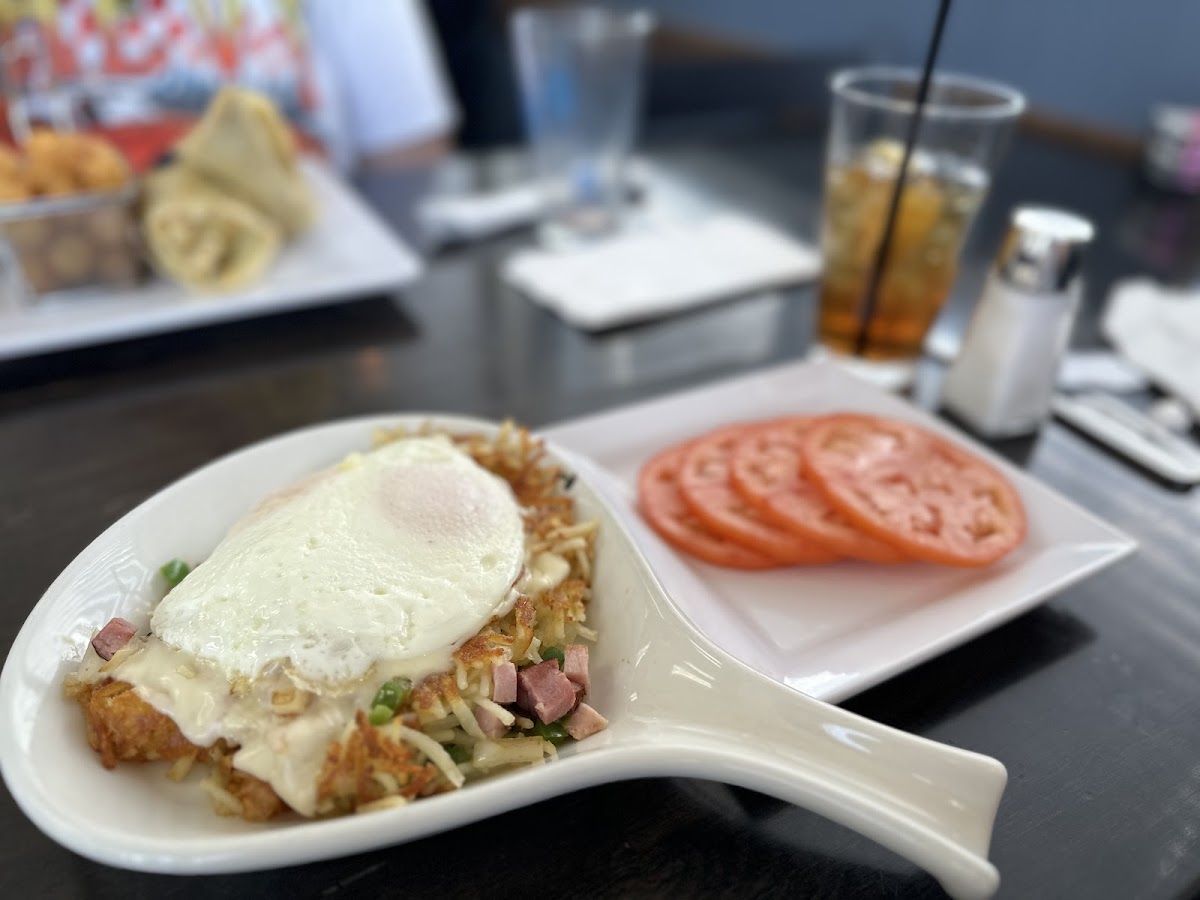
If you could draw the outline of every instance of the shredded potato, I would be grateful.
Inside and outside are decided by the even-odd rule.
[[[537,737],[506,738],[499,741],[486,740],[478,742],[475,746],[472,761],[474,767],[484,772],[503,767],[543,764],[548,746],[553,751],[553,745]]]

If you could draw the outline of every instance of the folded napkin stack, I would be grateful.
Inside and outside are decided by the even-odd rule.
[[[1185,401],[1195,413],[1200,413],[1200,293],[1171,290],[1148,279],[1135,279],[1120,283],[1114,287],[1102,320],[1103,332],[1119,353],[1146,373],[1159,387]]]
[[[502,273],[507,283],[583,330],[599,330],[680,311],[715,300],[813,279],[820,273],[819,253],[762,223],[739,214],[724,212],[694,220],[660,224],[568,250],[527,250],[510,257]]]

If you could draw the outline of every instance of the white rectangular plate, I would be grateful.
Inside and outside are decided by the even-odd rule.
[[[542,433],[554,444],[591,458],[602,471],[586,473],[632,530],[669,595],[710,639],[757,670],[821,700],[838,702],[988,630],[1041,603],[1050,596],[1134,551],[1136,542],[927,413],[831,365],[796,362],[554,426]],[[853,561],[752,573],[709,566],[675,551],[641,521],[635,510],[637,474],[643,463],[661,449],[730,422],[834,411],[856,411],[912,421],[967,445],[1001,469],[1019,490],[1029,517],[1026,542],[1000,563],[979,570],[928,565],[880,566]]]
[[[223,295],[198,295],[160,278],[126,289],[84,289],[48,295],[30,304],[12,290],[0,302],[0,360],[268,314],[306,306],[323,305],[351,300],[376,292],[395,289],[413,280],[423,269],[417,256],[323,162],[307,158],[301,165],[314,193],[318,217],[312,229],[286,246],[263,280],[250,288]]]

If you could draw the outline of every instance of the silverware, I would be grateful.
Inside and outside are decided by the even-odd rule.
[[[1111,395],[1100,392],[1089,392],[1072,396],[1059,394],[1054,398],[1053,411],[1057,416],[1083,431],[1116,452],[1147,468],[1166,480],[1182,485],[1200,484],[1200,449],[1190,439],[1175,433],[1146,414]]]

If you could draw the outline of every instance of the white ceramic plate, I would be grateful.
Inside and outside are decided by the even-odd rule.
[[[431,416],[367,418],[306,429],[247,448],[207,466],[155,495],[105,531],[66,568],[27,617],[0,675],[0,770],[16,802],[45,833],[82,855],[116,866],[183,874],[241,871],[312,861],[400,842],[595,783],[635,777],[671,774],[725,780],[800,803],[882,842],[930,870],[955,896],[983,898],[994,892],[998,875],[986,858],[994,816],[1007,775],[997,761],[885,728],[781,686],[734,659],[693,629],[666,597],[629,535],[588,483],[586,461],[563,456],[581,475],[573,487],[581,515],[601,521],[589,622],[602,634],[591,655],[592,703],[610,719],[610,729],[569,748],[554,763],[499,776],[395,810],[319,821],[285,817],[260,825],[214,816],[195,781],[171,784],[161,764],[124,765],[109,773],[87,746],[79,710],[62,696],[62,679],[81,655],[93,630],[117,614],[141,624],[163,591],[154,572],[168,558],[202,559],[256,498],[368,445],[374,428],[384,424],[419,424]],[[489,431],[491,423],[439,418],[434,423],[453,430]]]
[[[1132,552],[1136,542],[930,415],[828,363],[794,363],[727,380],[552,427],[543,433],[559,446],[587,454],[603,471],[592,478],[631,531],[673,600],[701,631],[751,667],[814,697],[835,703],[1001,624]],[[1001,469],[1018,489],[1029,513],[1029,535],[1023,546],[997,565],[975,571],[927,565],[879,566],[853,562],[761,572],[742,572],[706,565],[675,551],[643,524],[634,510],[637,473],[644,462],[661,449],[727,423],[793,414],[812,414],[839,410],[856,411],[913,421],[967,445]]]
[[[29,304],[13,289],[0,300],[0,360],[274,313],[306,306],[327,305],[397,288],[415,279],[423,268],[418,258],[364,202],[321,161],[306,158],[302,166],[314,193],[319,215],[312,229],[287,246],[261,282],[251,288],[219,296],[199,296],[161,278],[131,289],[83,289],[48,295]]]

